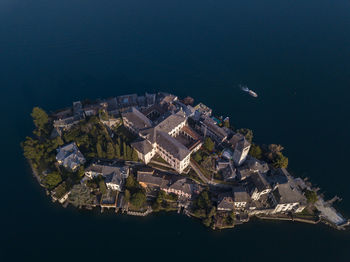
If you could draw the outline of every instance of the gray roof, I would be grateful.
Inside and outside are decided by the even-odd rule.
[[[153,149],[152,145],[146,140],[141,140],[143,141],[138,141],[131,144],[131,146],[139,152],[143,154],[146,154],[152,151]]]
[[[134,107],[133,108],[132,106],[131,111],[123,113],[122,116],[125,118],[134,125],[134,127],[140,130],[146,128],[152,127],[152,123],[150,119],[147,118],[147,117]]]
[[[250,147],[250,143],[244,138],[242,140],[238,141],[238,143],[236,145],[235,150],[238,150],[242,152],[246,147]]]
[[[231,147],[235,148],[236,144],[243,139],[244,139],[244,135],[240,134],[241,133],[238,133],[234,134],[230,140],[229,139],[229,143],[233,146]]]
[[[224,178],[224,180],[231,180],[235,178],[236,178],[236,170],[230,161],[229,163],[228,161],[228,166],[227,164],[225,168],[222,168],[221,172]]]
[[[169,189],[172,189],[181,191],[187,194],[188,194],[192,195],[193,189],[193,185],[191,183],[190,184],[186,178],[182,178],[177,180],[168,186]]]
[[[294,187],[289,183],[285,183],[287,184],[282,184],[278,185],[276,189],[272,192],[276,200],[279,204],[294,203],[306,203],[306,199],[304,195],[302,195],[300,191],[295,187]]]
[[[224,138],[228,135],[224,129],[216,125],[215,121],[213,120],[209,117],[204,117],[202,123],[212,132],[222,139]]]
[[[150,127],[152,128],[148,128],[141,131],[140,132],[141,137],[145,138],[146,139],[152,144],[156,142],[156,128],[154,127]]]
[[[73,142],[65,146],[58,148],[57,151],[56,160],[63,163],[62,164],[63,166],[72,170],[73,170],[78,166],[81,164],[85,163],[85,159],[81,152],[79,150],[75,142]]]
[[[218,203],[217,208],[220,209],[233,210],[234,208],[234,202],[231,193],[223,193],[218,196]]]
[[[266,180],[260,173],[257,172],[252,174],[251,175],[250,177],[253,184],[258,190],[260,192],[267,189],[270,189],[271,187],[270,185]]]
[[[137,177],[137,181],[142,183],[149,184],[149,185],[161,187],[163,185],[168,183],[168,181],[164,179],[165,178],[153,174],[149,174],[141,173],[138,172]]]
[[[249,195],[244,187],[233,187],[233,197],[235,202],[248,202],[250,200],[250,196]]]
[[[116,166],[110,165],[96,164],[92,164],[84,171],[88,172],[90,171],[94,172],[99,173],[105,178],[105,182],[107,183],[111,183],[116,184],[120,186],[122,185],[125,178],[127,178],[128,174],[128,169],[130,169],[126,166]]]
[[[156,142],[163,148],[172,155],[172,156],[181,161],[188,156],[191,152],[182,144],[174,138],[167,134],[167,133],[160,131],[156,131]]]
[[[157,128],[167,133],[168,133],[174,129],[176,127],[186,120],[186,118],[185,114],[181,111],[180,111],[175,114],[172,114],[166,118],[161,122],[157,125]]]
[[[238,170],[239,175],[241,180],[242,180],[250,176],[254,173],[256,172],[254,170],[250,170],[247,166],[242,166],[244,167],[239,167],[237,168]]]
[[[254,158],[249,158],[246,162],[246,164],[250,170],[257,171],[259,171],[261,173],[265,173],[269,171],[269,168],[267,163],[262,161],[260,161]]]
[[[116,199],[116,192],[112,190],[110,190],[108,189],[106,193],[102,195],[101,200],[101,204],[106,205],[115,205]]]

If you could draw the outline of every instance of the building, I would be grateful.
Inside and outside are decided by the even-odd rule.
[[[103,177],[106,184],[106,187],[111,190],[118,191],[122,191],[125,183],[126,178],[129,176],[129,168],[126,166],[117,166],[106,164],[97,164],[95,163],[91,165],[85,170],[85,175],[90,179],[94,178],[98,176],[102,176]]]
[[[225,181],[231,181],[235,179],[236,179],[237,175],[236,172],[236,168],[233,166],[232,161],[218,161],[216,164],[216,169],[222,176]]]
[[[242,140],[243,138],[244,140],[244,135],[243,135],[239,133],[235,133],[229,140],[230,141],[228,141],[232,148],[234,150],[238,142]]]
[[[194,187],[192,183],[189,183],[187,179],[185,178],[180,178],[174,182],[170,182],[169,184],[161,186],[161,190],[162,190],[169,194],[169,193],[173,193],[180,197],[189,198],[191,198],[194,190],[193,187]]]
[[[267,163],[266,162],[260,161],[254,158],[250,157],[250,158],[246,160],[246,165],[249,170],[261,173],[261,174],[265,174],[269,171],[269,167]]]
[[[218,196],[218,200],[217,209],[219,211],[233,211],[235,206],[234,203],[234,199],[233,201],[232,194],[230,193],[223,193]]]
[[[79,150],[75,142],[73,142],[65,146],[58,148],[57,151],[56,159],[59,164],[72,171],[76,171],[79,166],[85,163],[85,159],[81,152]]]
[[[272,190],[270,185],[262,174],[261,174],[257,172],[255,173],[253,173],[250,177],[249,193],[253,201],[254,200],[259,200],[261,197],[262,196],[271,192],[271,190]]]
[[[137,134],[142,130],[152,127],[152,122],[147,117],[134,107],[132,107],[130,111],[123,113],[122,112],[122,117],[125,128],[126,127],[130,130],[135,134]]]
[[[242,165],[246,159],[251,145],[250,144],[245,138],[244,138],[237,142],[237,143],[234,150],[233,159],[233,160],[237,167],[238,166]]]
[[[249,195],[244,187],[233,187],[233,195],[234,207],[237,209],[245,209],[250,200],[250,196]]]
[[[152,172],[152,173],[140,171],[138,171],[137,174],[137,180],[141,186],[145,188],[150,187],[154,187],[158,188],[165,187],[169,182],[168,180],[163,177],[157,175]]]
[[[103,208],[108,208],[106,209],[112,208],[116,208],[117,202],[117,192],[111,189],[108,189],[106,193],[101,196],[100,202],[100,206]]]
[[[275,189],[272,193],[271,198],[275,206],[273,213],[284,213],[293,212],[297,213],[303,211],[306,206],[307,202],[306,198],[292,183],[288,182],[289,183],[281,184],[277,185]]]
[[[222,128],[218,126],[214,120],[209,117],[204,116],[200,121],[200,125],[201,131],[205,137],[208,136],[210,137],[218,143],[221,143],[226,140],[228,135],[226,131]]]
[[[181,133],[187,122],[187,118],[181,110],[166,116],[159,121],[157,125],[153,125],[153,122],[145,116],[145,115],[135,108],[132,108],[130,112],[123,113],[123,117],[124,125],[134,133],[139,135],[140,139],[132,144],[132,146],[136,151],[139,158],[147,164],[156,153],[160,155],[169,165],[180,173],[189,165],[191,152],[188,148],[174,138]],[[200,145],[196,144],[194,149],[198,149]]]
[[[198,114],[205,116],[210,117],[212,113],[212,109],[208,107],[202,103],[200,103],[193,108],[198,112],[200,113]]]

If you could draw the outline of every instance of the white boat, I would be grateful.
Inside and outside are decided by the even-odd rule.
[[[244,86],[240,85],[241,90],[248,93],[250,95],[254,97],[258,97],[257,93],[256,93],[252,90],[251,90],[246,86]]]

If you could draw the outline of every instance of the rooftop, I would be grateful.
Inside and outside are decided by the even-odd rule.
[[[131,111],[123,113],[122,116],[132,123],[133,124],[135,128],[139,129],[139,130],[147,128],[152,127],[152,122],[147,117],[134,107],[133,108],[132,106]]]

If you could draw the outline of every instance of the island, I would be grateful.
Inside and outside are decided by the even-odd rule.
[[[302,178],[291,175],[287,169],[288,159],[283,153],[283,147],[278,144],[254,144],[252,130],[245,128],[234,129],[229,117],[213,115],[213,110],[201,102],[194,107],[194,99],[190,97],[181,99],[173,94],[160,92],[141,95],[133,94],[92,101],[88,100],[73,102],[72,106],[47,114],[42,108],[34,107],[31,114],[35,127],[33,134],[27,137],[21,145],[25,156],[37,180],[51,198],[65,207],[70,204],[75,207],[89,209],[100,208],[101,212],[107,209],[112,209],[119,214],[143,216],[158,212],[176,212],[200,220],[205,226],[215,229],[231,228],[254,219],[287,220],[313,224],[324,223],[338,229],[343,229],[350,223],[331,205],[338,197],[326,201],[319,188],[315,188],[307,178]]]

